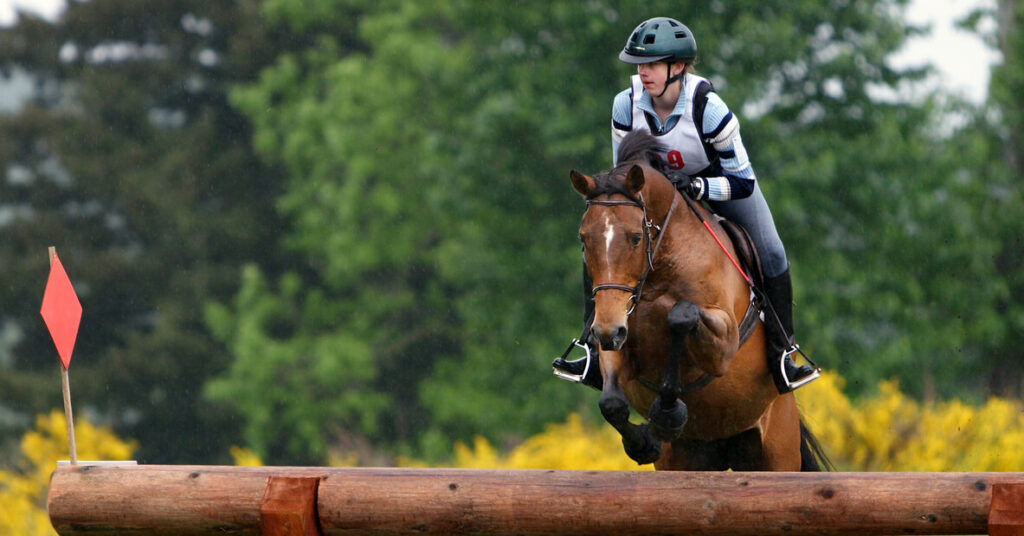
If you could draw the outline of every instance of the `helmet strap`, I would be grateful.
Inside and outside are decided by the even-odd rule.
[[[681,79],[685,75],[686,69],[686,65],[684,62],[684,67],[682,71],[676,75],[668,76],[662,91],[657,97],[658,98],[662,97],[667,90],[668,87],[674,82]],[[667,75],[671,72],[672,66],[674,62],[669,61],[671,62],[667,62]]]

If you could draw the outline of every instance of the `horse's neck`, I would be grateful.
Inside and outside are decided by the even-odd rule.
[[[663,265],[665,270],[656,270],[655,278],[663,278],[669,282],[682,280],[715,281],[721,279],[716,276],[708,277],[721,253],[718,245],[710,238],[708,230],[702,222],[702,217],[718,237],[725,236],[715,220],[715,216],[698,203],[691,202],[669,185],[675,198],[675,204],[668,225],[662,231],[665,235],[659,249],[655,265]],[[659,203],[658,214],[653,221],[657,224],[663,225],[672,201]]]
[[[659,176],[652,178],[649,176],[647,184],[643,191],[643,194],[648,205],[648,217],[652,219],[655,223],[660,225],[666,218],[673,202],[680,206],[684,201],[671,182]],[[682,207],[677,205],[676,211]],[[671,217],[675,219],[677,215]]]

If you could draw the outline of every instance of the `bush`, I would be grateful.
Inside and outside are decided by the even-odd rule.
[[[929,404],[921,403],[903,394],[894,380],[880,382],[876,395],[854,402],[843,394],[843,378],[833,373],[825,373],[821,379],[797,391],[797,396],[805,422],[821,442],[824,449],[840,471],[1017,471],[1024,463],[1024,408],[1019,402],[993,397],[977,408],[956,400]],[[482,438],[476,438],[472,446],[455,443],[453,466],[471,468],[613,470],[652,469],[650,465],[639,467],[624,454],[618,434],[606,423],[586,423],[576,414],[571,414],[564,423],[549,425],[544,433],[531,437],[504,455]],[[418,465],[403,460],[400,465]]]
[[[0,534],[31,536],[48,536],[56,534],[51,525],[46,510],[46,493],[50,477],[57,464],[57,459],[69,459],[67,433],[64,414],[56,409],[49,414],[37,416],[35,429],[26,433],[21,440],[20,450],[22,459],[15,471],[0,470]],[[76,447],[78,458],[84,460],[129,460],[137,447],[135,442],[121,440],[107,428],[94,426],[86,420],[79,418],[75,424]]]
[[[805,422],[818,437],[827,453],[841,470],[860,471],[1018,471],[1024,464],[1024,408],[1020,402],[991,396],[982,406],[972,406],[958,400],[930,403],[922,403],[903,395],[896,380],[881,381],[875,396],[853,403],[842,394],[843,379],[835,374],[825,374],[822,378],[797,392]]]

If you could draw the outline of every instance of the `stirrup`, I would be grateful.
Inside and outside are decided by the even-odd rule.
[[[801,349],[799,345],[794,343],[791,347],[782,354],[782,358],[779,361],[779,375],[785,385],[787,392],[792,391],[809,383],[819,378],[821,373],[821,368],[814,363]],[[813,372],[805,377],[795,381],[791,381],[786,374],[785,369],[785,363],[787,358],[792,359],[793,354],[799,353],[813,368]],[[794,365],[797,363],[793,360]]]
[[[578,339],[572,339],[569,345],[560,358],[564,361],[574,347],[578,347],[584,350],[586,360],[583,372],[580,374],[572,374],[553,366],[553,374],[559,378],[576,383],[581,383],[589,371],[592,359],[591,350],[588,344],[580,342]]]

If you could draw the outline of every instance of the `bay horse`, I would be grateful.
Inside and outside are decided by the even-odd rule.
[[[639,464],[654,463],[657,470],[741,470],[816,471],[829,464],[818,444],[801,421],[793,393],[779,395],[768,369],[764,328],[750,312],[755,289],[734,261],[737,251],[717,218],[701,205],[681,195],[667,177],[652,166],[658,141],[646,132],[632,131],[619,146],[618,165],[610,171],[590,177],[574,170],[569,174],[574,188],[588,203],[579,229],[594,302],[592,332],[603,382],[598,406],[606,420],[620,433],[626,453]],[[647,419],[647,424],[630,423],[630,406]],[[741,335],[742,323],[754,329]]]

